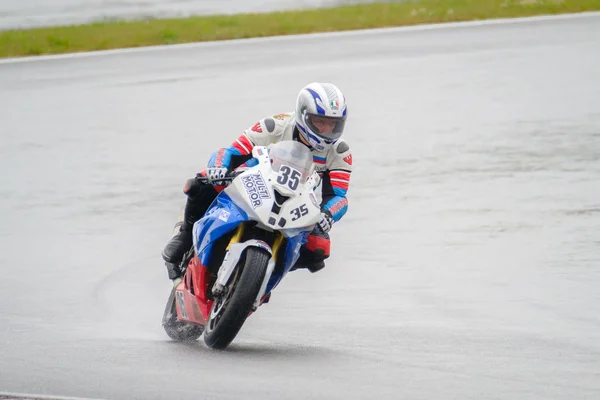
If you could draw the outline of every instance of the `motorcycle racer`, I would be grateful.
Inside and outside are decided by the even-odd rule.
[[[184,255],[192,245],[192,230],[194,223],[202,217],[219,193],[213,184],[224,178],[230,172],[241,166],[253,166],[252,152],[253,146],[265,146],[282,141],[293,140],[305,145],[312,151],[315,168],[321,177],[321,219],[300,249],[300,256],[294,268],[305,268],[314,273],[325,267],[324,260],[330,256],[330,238],[328,233],[335,222],[337,222],[346,214],[348,207],[347,193],[352,169],[352,156],[349,145],[342,137],[347,116],[347,107],[344,95],[334,84],[314,82],[302,88],[297,97],[295,111],[264,118],[246,130],[228,147],[217,150],[210,158],[207,169],[187,181],[183,191],[187,196],[183,219],[179,224],[179,229],[167,244],[162,253],[171,280],[177,281],[181,276],[180,264]],[[210,183],[200,182],[199,177],[207,178]]]

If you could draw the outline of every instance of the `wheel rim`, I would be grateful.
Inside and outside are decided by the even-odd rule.
[[[231,299],[236,285],[238,280],[239,274],[239,269],[235,269],[234,275],[231,279],[229,284],[226,287],[226,292],[224,296],[221,296],[215,300],[212,306],[206,328],[206,332],[209,333],[215,329],[227,308],[227,306]]]

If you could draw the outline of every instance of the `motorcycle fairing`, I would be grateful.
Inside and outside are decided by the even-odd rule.
[[[226,192],[221,192],[213,202],[203,217],[193,225],[193,241],[194,249],[200,261],[203,265],[209,265],[213,245],[217,239],[230,232],[234,229],[241,223],[249,220],[248,215],[244,210],[235,204]]]
[[[192,258],[189,263],[186,273],[183,280],[178,286],[175,293],[177,304],[177,312],[179,319],[201,325],[205,325],[208,318],[213,301],[206,296],[207,290],[209,284],[205,266],[201,264],[197,258]]]
[[[271,275],[268,282],[265,293],[269,293],[271,291],[280,283],[283,278],[289,271],[296,262],[299,256],[300,248],[302,244],[306,243],[309,232],[303,232],[300,234],[293,237],[287,238],[287,243],[284,254],[283,267],[284,268],[275,270]]]

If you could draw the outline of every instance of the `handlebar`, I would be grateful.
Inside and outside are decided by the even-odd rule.
[[[232,172],[228,172],[224,178],[216,180],[213,181],[208,179],[208,177],[198,174],[196,175],[196,179],[200,182],[210,184],[216,186],[225,186],[230,183],[238,176],[244,172],[245,171],[230,171]]]

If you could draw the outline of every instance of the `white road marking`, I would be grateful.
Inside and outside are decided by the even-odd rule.
[[[99,400],[101,399],[88,398],[74,397],[54,396],[44,395],[28,394],[20,393],[4,392],[0,392],[0,396],[5,397],[9,400],[15,399],[16,400],[39,400],[37,399],[44,400]]]

